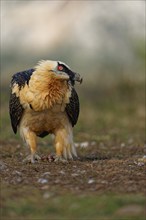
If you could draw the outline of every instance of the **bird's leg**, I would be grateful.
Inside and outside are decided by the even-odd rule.
[[[67,161],[67,156],[66,158],[64,157],[63,159],[63,147],[62,142],[60,142],[62,143],[58,142],[55,144],[56,150],[55,162],[59,162],[66,163]]]
[[[38,160],[42,159],[36,154],[36,137],[35,133],[31,131],[28,129],[24,129],[23,136],[25,140],[31,151],[31,154],[26,157],[23,161],[24,162],[28,162],[35,163],[37,159]]]
[[[59,162],[58,161],[62,162],[66,162],[67,160],[68,159],[73,160],[73,157],[77,157],[77,155],[75,147],[73,141],[72,128],[70,128],[69,126],[65,129],[61,129],[56,132],[55,137],[55,143],[56,153],[56,157],[55,162]]]

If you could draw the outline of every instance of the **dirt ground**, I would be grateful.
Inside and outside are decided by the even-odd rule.
[[[134,146],[134,144],[125,145],[124,143],[119,146],[106,146],[102,143],[98,145],[96,142],[90,143],[91,142],[79,143],[77,145],[77,151],[80,158],[74,161],[70,161],[66,164],[51,162],[47,160],[43,160],[38,163],[32,164],[25,164],[21,162],[25,157],[27,153],[25,147],[20,146],[19,142],[2,142],[0,147],[1,153],[0,165],[1,173],[1,184],[8,187],[13,185],[16,186],[32,186],[32,185],[41,190],[46,188],[53,189],[54,187],[63,193],[63,191],[68,191],[77,193],[88,192],[101,193],[105,192],[124,193],[145,193],[145,181],[146,183],[145,166],[144,151],[143,146]],[[41,146],[39,149],[41,157],[50,153],[50,148],[46,146]]]

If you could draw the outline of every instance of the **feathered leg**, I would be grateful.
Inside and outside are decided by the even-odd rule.
[[[27,144],[31,151],[31,154],[26,157],[23,161],[24,162],[28,162],[35,163],[36,160],[40,160],[41,159],[36,153],[36,137],[35,133],[31,131],[27,128],[23,128],[25,129],[22,129],[22,133],[21,134],[23,138]]]
[[[77,156],[76,150],[74,145],[73,140],[72,128],[69,126],[65,127],[67,128],[57,130],[57,132],[55,134],[55,143],[56,153],[56,157],[55,162],[61,161],[62,162],[66,162],[68,158],[69,159],[73,160],[74,157],[78,157]]]

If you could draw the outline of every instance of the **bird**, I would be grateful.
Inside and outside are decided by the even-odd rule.
[[[64,162],[73,159],[77,157],[77,153],[75,147],[73,139],[73,128],[76,124],[78,120],[80,109],[79,97],[75,89],[75,83],[78,82],[81,84],[83,80],[79,73],[72,71],[70,67],[63,62],[59,61],[47,60],[41,60],[31,69],[15,73],[12,77],[10,85],[11,90],[10,94],[9,105],[9,111],[12,129],[16,135],[19,128],[20,135],[23,140],[30,149],[30,154],[23,161],[27,162],[34,163],[40,160],[41,158],[37,153],[37,137],[43,138],[49,134],[53,134],[54,138],[54,145],[56,153],[55,158],[55,162]]]

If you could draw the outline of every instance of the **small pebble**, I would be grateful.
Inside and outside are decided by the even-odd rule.
[[[125,143],[121,143],[121,147],[125,147],[126,146]]]
[[[65,175],[65,172],[62,170],[58,172],[61,173],[59,174]]]
[[[76,173],[72,173],[71,175],[72,177],[76,177],[80,175]]]
[[[5,170],[7,168],[6,164],[2,161],[0,159],[0,170]]]
[[[38,179],[38,183],[44,184],[49,182],[48,181],[48,180],[43,178],[39,178],[41,179]]]
[[[57,184],[61,182],[59,179],[57,179],[53,182]]]
[[[20,177],[19,177],[15,180],[20,183],[21,181],[22,183],[22,178]]]
[[[100,182],[103,184],[108,184],[108,182],[104,180]]]
[[[95,180],[93,179],[89,179],[88,182],[88,184],[91,184],[95,182]]]
[[[50,198],[52,195],[51,193],[47,192],[46,191],[43,195],[43,198],[46,199]]]
[[[98,160],[95,160],[91,163],[95,164],[99,162]]]
[[[146,163],[146,155],[142,156],[144,157],[138,159],[138,162]]]
[[[137,165],[140,166],[144,166],[146,164],[143,162],[138,162]]]
[[[89,146],[89,142],[82,142],[81,144],[80,142],[80,147],[83,148],[87,148]]]
[[[78,143],[74,143],[74,144],[76,148],[80,146],[80,144]]]
[[[12,172],[12,175],[15,175],[22,176],[22,173],[16,170]]]
[[[81,170],[80,172],[81,174],[85,174],[87,172],[85,170]]]
[[[46,172],[41,175],[43,176],[47,176],[51,174],[50,172]]]

